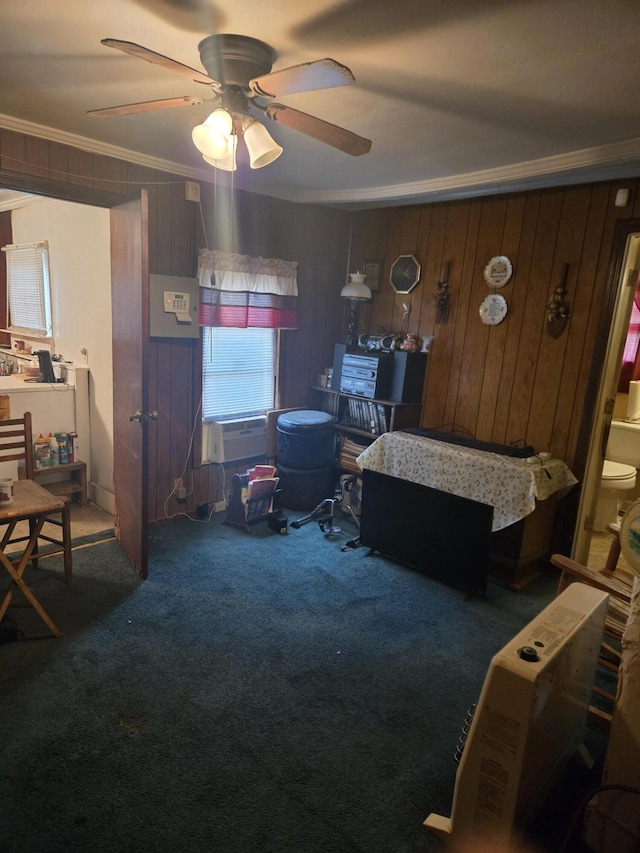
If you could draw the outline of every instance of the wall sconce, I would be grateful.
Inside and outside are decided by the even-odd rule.
[[[434,299],[436,306],[436,315],[435,320],[436,324],[446,323],[449,317],[450,307],[449,276],[450,275],[451,261],[446,261],[443,278],[437,282],[437,287]]]
[[[366,276],[358,272],[358,273],[348,275],[350,280],[341,290],[340,297],[350,301],[350,310],[346,343],[348,347],[354,347],[357,343],[358,336],[357,333],[358,326],[360,305],[364,302],[370,301],[372,297],[372,293],[369,287],[364,283]]]
[[[570,316],[570,304],[567,299],[567,291],[566,287],[569,264],[564,262],[562,270],[560,283],[555,289],[546,307],[546,326],[548,334],[554,338],[558,338],[563,331]]]
[[[223,108],[217,108],[203,123],[196,126],[192,132],[192,140],[206,162],[215,167],[228,171],[235,171],[238,140],[238,130],[242,134],[249,156],[250,165],[252,169],[262,168],[277,159],[283,151],[282,147],[275,142],[264,125],[256,119],[246,115],[242,116],[236,115]],[[234,116],[239,120],[234,122]]]

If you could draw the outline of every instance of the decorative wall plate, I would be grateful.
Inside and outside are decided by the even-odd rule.
[[[490,260],[485,268],[484,275],[485,280],[490,287],[500,288],[504,286],[510,279],[512,275],[513,269],[511,262],[507,256],[496,256]]]
[[[482,301],[479,311],[480,317],[483,323],[490,325],[497,325],[504,319],[508,311],[508,307],[506,299],[501,294],[491,293]]]

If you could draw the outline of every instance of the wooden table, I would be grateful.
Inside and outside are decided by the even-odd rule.
[[[12,599],[15,589],[19,589],[55,636],[58,637],[62,634],[21,577],[37,546],[38,537],[49,514],[62,511],[65,502],[32,480],[23,480],[14,482],[14,499],[12,503],[0,506],[0,525],[8,525],[0,543],[0,562],[11,578],[11,582],[0,607],[0,620],[3,618]],[[16,524],[21,521],[29,521],[30,534],[26,546],[21,555],[6,555],[5,550],[11,539]],[[65,577],[69,577],[71,571],[70,550],[65,556]]]

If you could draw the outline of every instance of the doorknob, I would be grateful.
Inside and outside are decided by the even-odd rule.
[[[157,420],[158,414],[156,410],[143,414],[140,410],[139,410],[134,413],[129,415],[129,421],[147,422],[149,420]]]

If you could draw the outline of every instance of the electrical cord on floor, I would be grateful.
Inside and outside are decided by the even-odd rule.
[[[184,464],[180,477],[176,479],[176,483],[165,499],[163,506],[165,519],[173,519],[180,516],[185,516],[192,520],[201,521],[201,519],[193,519],[187,512],[178,512],[172,515],[168,515],[168,502],[175,493],[179,483],[183,481],[192,451],[195,433],[199,420],[200,413],[202,409],[202,395],[195,414],[188,447]],[[193,490],[185,496],[186,498],[193,493]]]

